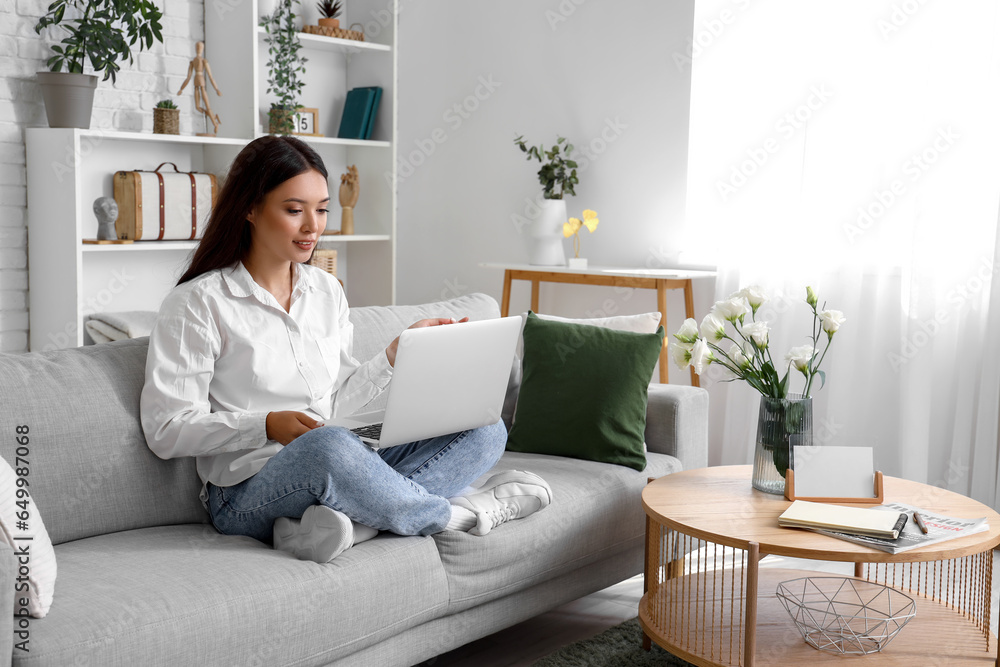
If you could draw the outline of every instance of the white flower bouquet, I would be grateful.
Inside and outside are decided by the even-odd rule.
[[[688,318],[674,336],[677,341],[670,347],[675,364],[684,369],[691,365],[700,376],[710,364],[716,364],[725,370],[725,381],[744,380],[761,394],[753,478],[753,487],[769,493],[783,493],[785,475],[792,463],[791,456],[795,445],[812,445],[812,412],[810,395],[815,377],[820,376],[820,389],[825,383],[825,373],[820,368],[835,334],[846,320],[842,311],[817,309],[818,299],[812,287],[806,287],[806,300],[814,315],[809,343],[791,348],[784,357],[785,372],[780,376],[771,354],[768,323],[757,319],[758,309],[769,299],[760,287],[751,286],[738,291],[725,300],[717,302],[699,326],[694,319]],[[789,394],[789,381],[793,367],[804,375],[804,389],[801,395]],[[826,332],[826,345],[820,354],[818,344],[822,332]],[[728,341],[729,350],[722,349]],[[726,328],[731,325],[732,333]]]
[[[825,373],[819,368],[826,355],[835,334],[847,319],[840,310],[817,310],[818,299],[813,289],[808,286],[806,301],[814,314],[810,343],[791,348],[783,359],[787,364],[784,375],[780,376],[772,358],[769,342],[770,327],[767,322],[756,320],[758,310],[769,298],[759,286],[751,286],[742,289],[723,301],[718,300],[699,326],[695,319],[688,318],[673,337],[678,341],[671,346],[671,357],[682,370],[693,364],[695,372],[701,375],[710,364],[717,364],[726,370],[726,381],[743,380],[767,398],[783,399],[788,396],[789,378],[792,366],[806,377],[803,397],[809,398],[814,378],[820,376],[820,389],[825,383]],[[821,331],[827,334],[826,345],[820,354],[818,347]],[[726,341],[730,343],[728,351],[722,348]],[[727,331],[727,323],[732,325],[733,333]]]

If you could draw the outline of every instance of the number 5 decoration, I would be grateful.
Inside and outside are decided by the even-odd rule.
[[[293,116],[294,130],[293,135],[323,137],[323,133],[318,133],[317,129],[319,125],[319,114],[318,109],[312,108],[299,108]]]

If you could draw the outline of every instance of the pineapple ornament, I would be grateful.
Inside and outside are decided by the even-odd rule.
[[[318,21],[318,26],[334,29],[338,29],[340,25],[339,17],[342,11],[342,5],[340,0],[324,0],[316,5],[319,10],[322,17]]]

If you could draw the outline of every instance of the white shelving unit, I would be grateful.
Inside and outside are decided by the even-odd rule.
[[[210,91],[210,102],[222,121],[217,138],[92,130],[29,128],[26,133],[29,231],[30,349],[34,351],[88,344],[82,321],[90,314],[103,311],[156,310],[187,264],[197,241],[138,242],[125,245],[88,245],[82,239],[96,238],[97,222],[91,210],[95,198],[112,195],[112,176],[118,170],[150,169],[163,162],[175,162],[179,169],[215,173],[222,180],[235,155],[251,140],[264,134],[270,99],[267,93],[267,53],[257,0],[226,4],[224,14],[205,4],[206,56],[223,93],[220,98]],[[299,137],[314,147],[327,166],[332,202],[328,228],[339,229],[338,180],[349,164],[358,166],[362,191],[355,213],[355,236],[326,235],[318,247],[338,249],[338,276],[344,283],[352,306],[395,303],[396,174],[394,157],[397,132],[397,49],[395,0],[389,0],[392,19],[365,43],[300,33],[306,65],[305,85],[300,101],[304,107],[319,109],[318,131],[325,137]],[[383,92],[372,140],[336,139],[346,92],[355,86],[382,86]],[[346,0],[344,24],[376,15],[386,16],[386,0]],[[192,104],[190,93],[182,103]]]

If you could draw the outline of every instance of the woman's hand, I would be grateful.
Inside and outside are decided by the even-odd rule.
[[[315,420],[302,412],[292,411],[269,412],[266,418],[266,434],[268,439],[276,441],[283,445],[287,445],[299,436],[323,425],[323,423]]]
[[[435,326],[468,322],[469,318],[465,317],[457,321],[453,318],[433,318],[420,320],[407,328],[412,329]],[[389,362],[390,366],[394,366],[399,342],[399,336],[390,343],[386,350],[386,355]]]

